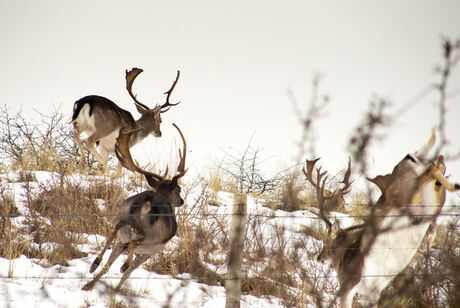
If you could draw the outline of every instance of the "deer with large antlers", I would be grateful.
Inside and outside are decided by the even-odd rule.
[[[131,113],[121,108],[110,100],[102,96],[92,95],[84,97],[76,101],[73,108],[73,112],[72,121],[68,123],[74,125],[74,134],[75,140],[80,150],[82,163],[84,165],[86,161],[85,153],[83,149],[80,134],[85,133],[89,137],[83,141],[89,150],[98,161],[103,170],[107,169],[108,154],[115,151],[115,141],[119,134],[120,129],[123,128],[130,131],[135,130],[129,141],[129,146],[131,147],[140,142],[150,134],[156,137],[161,137],[160,125],[162,121],[161,114],[169,110],[172,107],[180,103],[169,103],[170,96],[176,85],[180,75],[180,71],[177,72],[177,76],[170,89],[166,93],[166,102],[152,109],[138,101],[137,97],[132,92],[132,86],[135,79],[143,70],[138,68],[134,68],[130,71],[126,70],[126,88],[129,94],[134,101],[137,110],[142,116],[135,121]],[[95,147],[96,143],[99,147],[99,153]],[[118,171],[121,171],[120,164]]]
[[[114,220],[115,227],[103,249],[93,262],[90,268],[90,273],[94,272],[101,262],[104,254],[118,235],[119,241],[114,247],[104,267],[91,281],[84,285],[83,290],[91,290],[95,284],[110,268],[113,263],[125,250],[128,255],[127,260],[120,269],[123,274],[114,291],[118,292],[122,285],[134,270],[144,263],[147,259],[156,253],[161,251],[165,244],[176,234],[177,224],[173,207],[181,207],[184,202],[181,196],[181,188],[178,183],[179,179],[184,176],[187,171],[185,167],[186,150],[186,141],[180,129],[173,124],[178,131],[183,142],[183,152],[179,149],[180,162],[177,168],[177,174],[171,179],[166,178],[166,172],[164,176],[143,170],[134,163],[129,150],[129,141],[136,131],[125,132],[121,131],[115,146],[115,153],[122,165],[131,171],[143,174],[146,178],[149,184],[154,190],[148,190],[128,198],[121,204],[120,210]]]
[[[435,136],[433,132],[427,144],[418,152],[414,155],[408,154],[394,168],[392,173],[369,180],[378,186],[382,193],[372,210],[371,214],[364,224],[353,226],[342,230],[337,219],[332,224],[321,208],[319,216],[325,223],[328,229],[328,233],[324,242],[323,249],[318,257],[319,262],[330,258],[334,269],[337,273],[340,286],[338,294],[342,307],[351,307],[355,294],[360,294],[360,300],[364,306],[377,306],[381,292],[395,276],[401,272],[412,260],[423,240],[431,224],[436,218],[442,209],[446,196],[446,191],[452,191],[460,189],[460,185],[451,183],[445,176],[446,168],[442,154],[438,156],[435,163],[427,160],[428,153],[435,143]],[[319,206],[324,198],[325,173],[316,168],[316,183],[313,178],[314,166],[317,160],[311,161],[307,160],[307,168],[303,169],[308,181],[316,188]]]

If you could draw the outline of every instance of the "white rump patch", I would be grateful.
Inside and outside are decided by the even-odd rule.
[[[84,104],[80,111],[78,117],[74,120],[77,125],[80,132],[80,133],[84,133],[89,136],[90,135],[95,132],[95,128],[94,117],[89,115],[90,109],[90,105],[88,104]]]

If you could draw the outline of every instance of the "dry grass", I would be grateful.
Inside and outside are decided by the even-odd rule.
[[[2,235],[0,238],[0,256],[8,259],[12,259],[16,258],[21,255],[21,254],[24,249],[21,244],[20,244],[13,240],[16,238],[17,233],[17,229],[13,226],[11,222],[11,218],[20,215],[18,211],[12,196],[9,195],[3,187],[1,187],[0,192],[0,232]]]
[[[0,225],[3,234],[1,255],[8,258],[15,258],[23,254],[27,256],[43,260],[43,265],[52,265],[56,264],[67,265],[69,260],[82,257],[87,255],[77,249],[75,245],[84,242],[85,234],[99,234],[105,236],[112,230],[106,220],[110,220],[110,214],[115,213],[119,202],[124,199],[124,191],[120,185],[113,182],[104,180],[98,180],[89,185],[82,182],[78,183],[57,182],[39,185],[30,181],[33,177],[27,176],[23,186],[25,190],[26,206],[30,213],[20,225],[13,224],[10,217],[19,214],[13,200],[3,195],[1,201],[2,219]]]

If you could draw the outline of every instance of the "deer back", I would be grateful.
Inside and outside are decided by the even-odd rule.
[[[119,238],[122,243],[139,240],[141,232],[143,238],[136,247],[135,252],[139,254],[146,254],[150,255],[155,253],[159,248],[173,237],[177,231],[177,224],[174,211],[168,200],[158,193],[154,191],[146,191],[126,199],[122,204],[119,212],[114,221],[114,226],[120,222],[124,222],[127,224],[119,230]]]
[[[75,102],[72,121],[78,128],[82,132],[93,132],[98,131],[98,134],[104,136],[118,130],[123,127],[134,128],[136,124],[132,115],[127,111],[119,107],[114,102],[104,97],[95,95],[91,95],[82,98]]]

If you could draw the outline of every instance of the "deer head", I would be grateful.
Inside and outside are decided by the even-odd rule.
[[[135,80],[139,74],[143,72],[143,70],[139,68],[134,68],[130,70],[131,71],[126,70],[126,88],[129,94],[132,98],[138,111],[142,116],[140,120],[142,122],[143,118],[144,119],[153,125],[151,134],[157,137],[161,137],[160,125],[162,121],[161,114],[169,110],[171,106],[176,106],[181,102],[174,103],[170,103],[169,100],[170,96],[174,89],[179,79],[180,75],[180,71],[177,71],[177,76],[170,89],[163,94],[167,95],[165,103],[161,105],[157,105],[152,109],[151,109],[143,103],[139,102],[136,95],[132,93],[132,86]],[[153,116],[153,121],[151,120]]]
[[[338,219],[336,219],[333,224],[327,216],[328,210],[326,205],[331,200],[339,200],[338,196],[343,196],[349,193],[351,187],[352,181],[350,181],[351,169],[351,161],[349,160],[347,168],[340,183],[344,185],[340,188],[338,188],[332,193],[326,190],[326,185],[328,177],[326,171],[322,171],[321,167],[315,169],[315,166],[319,159],[312,160],[306,160],[306,166],[302,170],[307,180],[314,188],[316,192],[316,197],[319,211],[318,216],[325,224],[327,229],[326,233],[323,239],[324,242],[323,249],[318,256],[318,261],[323,261],[332,257],[334,263],[338,263],[340,258],[333,256],[340,255],[336,253],[340,248],[337,243],[349,242],[354,240],[355,236],[349,236],[349,229],[341,230]],[[352,228],[358,230],[360,228]]]
[[[186,150],[187,151],[185,138],[177,125],[173,123],[173,125],[178,131],[183,142],[183,152],[179,149],[179,155],[180,161],[177,170],[177,174],[170,179],[166,179],[167,169],[164,175],[159,175],[155,173],[143,170],[134,163],[129,148],[129,138],[136,130],[125,132],[121,129],[115,148],[116,155],[122,165],[129,170],[143,174],[146,178],[150,186],[163,196],[168,199],[172,206],[178,207],[183,205],[184,202],[180,194],[182,190],[178,184],[178,180],[185,175],[188,169],[185,169]]]

